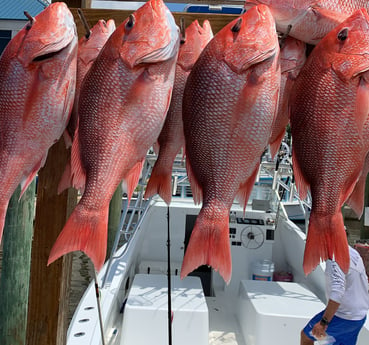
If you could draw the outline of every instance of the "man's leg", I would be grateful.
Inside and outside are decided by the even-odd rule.
[[[307,336],[302,329],[300,339],[300,345],[314,345],[314,341]]]

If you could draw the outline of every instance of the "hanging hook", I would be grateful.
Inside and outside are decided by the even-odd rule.
[[[87,22],[87,20],[82,11],[81,8],[78,8],[77,11],[80,19],[85,29],[86,33],[85,35],[86,39],[90,39],[89,38],[91,34],[91,31],[89,26]]]
[[[241,28],[242,20],[242,18],[239,18],[237,22],[235,24],[231,29],[232,32],[239,32]]]
[[[180,20],[180,27],[181,39],[180,43],[182,44],[186,42],[185,27],[185,21],[184,17],[181,17]]]
[[[30,22],[29,23],[26,27],[27,31],[28,30],[31,28],[35,21],[35,18],[30,15],[27,11],[24,11],[24,15],[28,18]]]

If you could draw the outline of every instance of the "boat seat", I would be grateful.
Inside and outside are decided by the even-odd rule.
[[[255,280],[242,280],[240,284],[238,310],[239,318],[242,331],[246,344],[251,345],[267,345],[274,344],[295,345],[300,342],[300,331],[313,316],[325,308],[324,303],[310,291],[298,283],[290,282],[259,281]]]
[[[168,277],[165,275],[153,274],[137,274],[134,279],[128,297],[124,313],[120,345],[133,345],[164,344],[168,344]],[[207,304],[203,291],[200,278],[196,277],[187,277],[181,280],[179,276],[172,276],[171,281],[172,287],[171,291],[172,315],[172,334],[173,344],[180,345],[187,345],[191,344],[202,345],[209,345],[209,320]]]

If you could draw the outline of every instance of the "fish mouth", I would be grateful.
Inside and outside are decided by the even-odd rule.
[[[168,9],[166,9],[166,14],[168,26],[170,27],[170,37],[169,44],[165,46],[151,52],[141,57],[136,60],[135,65],[146,63],[155,63],[168,60],[174,57],[178,53],[179,37],[179,29],[175,22],[174,18]]]

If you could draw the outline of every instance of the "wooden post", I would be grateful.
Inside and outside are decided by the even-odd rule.
[[[27,333],[27,345],[64,345],[66,341],[69,291],[72,263],[72,255],[68,254],[47,267],[47,262],[51,249],[72,210],[76,204],[77,193],[74,189],[70,189],[57,196],[57,187],[65,167],[69,154],[62,139],[50,148],[45,167],[39,171],[34,237],[32,250],[31,273]]]
[[[20,200],[19,200],[21,188],[19,186],[10,200],[5,221],[3,241],[3,257],[0,284],[0,337],[2,345],[26,345],[26,331],[30,268],[31,249],[33,230],[35,195],[35,179],[30,185]]]

